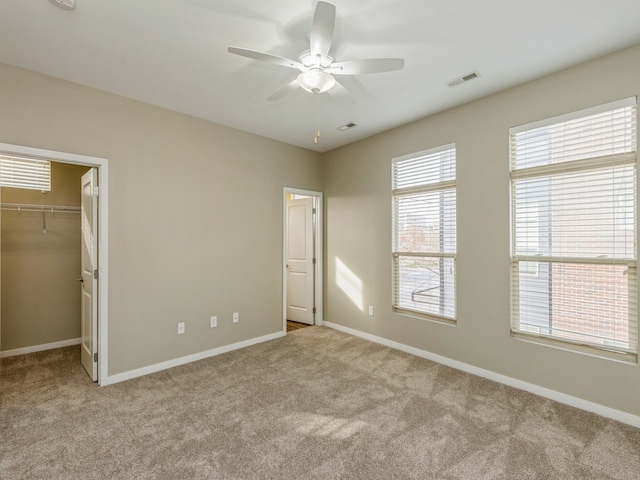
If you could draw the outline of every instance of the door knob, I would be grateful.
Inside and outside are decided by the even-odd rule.
[[[77,277],[76,281],[83,283],[83,281],[84,281],[82,277],[78,278]]]

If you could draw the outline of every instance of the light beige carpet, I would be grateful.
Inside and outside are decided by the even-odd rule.
[[[628,479],[640,479],[640,430],[323,327],[309,327],[290,333],[287,337],[115,385],[100,388],[90,382],[80,367],[78,346],[0,360],[0,479],[28,479],[452,479]]]

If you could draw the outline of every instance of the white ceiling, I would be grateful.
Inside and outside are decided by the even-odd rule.
[[[315,0],[76,0],[75,11],[63,11],[46,0],[0,0],[0,61],[314,150],[327,151],[414,120],[640,42],[640,0],[331,0],[337,7],[336,27],[331,53],[338,61],[380,57],[401,57],[406,60],[403,71],[339,78],[350,94],[343,96],[320,94],[320,139],[314,146],[314,96],[300,89],[275,102],[266,99],[295,76],[298,71],[229,54],[226,47],[234,45],[296,59],[308,47],[308,35],[315,6]],[[474,71],[481,73],[479,78],[451,89],[447,82]],[[336,127],[353,121],[358,126],[344,133]]]

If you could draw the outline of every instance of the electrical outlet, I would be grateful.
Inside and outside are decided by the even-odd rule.
[[[374,316],[374,306],[369,306],[368,309],[368,315],[370,316]]]
[[[211,316],[210,321],[210,328],[214,328],[217,327],[217,316]]]
[[[238,323],[239,321],[239,314],[238,312],[234,312],[233,315],[233,323]]]
[[[185,322],[179,322],[178,325],[178,334],[184,334],[185,332]]]

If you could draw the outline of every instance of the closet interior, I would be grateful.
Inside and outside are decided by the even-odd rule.
[[[0,192],[1,207],[0,226],[1,283],[0,296],[1,309],[0,324],[0,356],[9,356],[71,344],[80,343],[80,287],[77,280],[80,275],[81,217],[81,177],[89,168],[84,166],[50,162],[50,191],[2,186]]]

